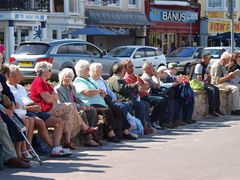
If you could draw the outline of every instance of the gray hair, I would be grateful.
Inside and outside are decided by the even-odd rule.
[[[100,63],[93,63],[91,64],[90,64],[89,68],[90,72],[89,73],[91,77],[94,76],[94,75],[97,71],[99,69],[103,69],[103,65]]]
[[[72,69],[70,68],[65,68],[61,70],[58,75],[59,81],[59,82],[61,85],[65,76],[71,76],[73,80],[74,76],[74,73]]]
[[[40,76],[41,76],[44,71],[47,71],[52,69],[52,64],[51,64],[46,61],[41,61],[43,62],[37,62],[35,66],[35,71],[39,77]]]
[[[17,65],[13,64],[9,64],[8,66],[10,73],[11,74],[17,73],[15,72],[20,69],[19,68]]]
[[[90,65],[88,61],[84,60],[80,60],[76,63],[75,67],[75,71],[77,75],[77,76],[81,76],[82,75],[84,70],[90,66],[88,65]]]
[[[142,67],[143,72],[144,71],[153,64],[149,62],[145,62]]]
[[[221,56],[220,60],[221,58],[221,60],[224,59],[230,59],[232,55],[230,53],[226,52],[224,52]]]

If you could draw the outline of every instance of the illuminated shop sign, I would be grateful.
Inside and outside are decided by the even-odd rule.
[[[172,22],[170,21],[179,22],[187,22],[194,21],[198,19],[198,13],[191,11],[187,11],[169,10],[165,10],[153,8],[151,8],[149,17],[151,21],[163,21]]]

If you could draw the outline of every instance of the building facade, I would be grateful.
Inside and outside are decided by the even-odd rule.
[[[85,4],[82,0],[1,0],[0,7],[0,38],[1,42],[5,45],[5,59],[7,60],[10,55],[14,52],[14,50],[21,42],[31,40],[56,39],[66,38],[72,37],[68,34],[72,30],[80,28],[85,26],[85,18],[84,14]]]
[[[199,0],[199,2],[202,6],[201,15],[201,30],[200,28],[201,44],[204,46],[230,46],[230,39],[229,37],[223,38],[217,38],[217,35],[229,32],[230,34],[231,30],[231,23],[229,17],[228,4],[228,0]],[[239,11],[239,6],[240,0],[233,0],[234,12],[234,29],[235,33],[240,33]],[[235,45],[240,46],[239,42],[237,41],[240,41],[240,39],[235,39]]]
[[[108,50],[120,45],[130,45],[135,44],[144,45],[146,38],[146,30],[149,23],[146,17],[144,10],[144,1],[140,0],[112,0],[108,1],[104,0],[86,0],[86,25],[92,25],[108,29],[117,33],[117,35],[113,36],[87,36],[88,40],[103,49]]]
[[[149,38],[149,44],[162,48],[165,54],[169,52],[166,51],[170,48],[171,44],[176,46],[176,47],[198,45],[198,40],[197,40],[199,32],[200,27],[200,12],[201,8],[200,4],[195,1],[187,1],[175,0],[177,1],[157,0],[151,1],[145,0],[146,13],[148,17],[151,22],[151,25],[148,30]]]

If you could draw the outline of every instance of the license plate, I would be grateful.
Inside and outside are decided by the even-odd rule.
[[[20,63],[19,61],[19,67],[32,67],[32,62],[25,61],[21,61]]]

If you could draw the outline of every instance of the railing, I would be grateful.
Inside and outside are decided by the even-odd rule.
[[[1,0],[0,7],[0,11],[29,11],[46,12],[50,12],[50,0]]]

